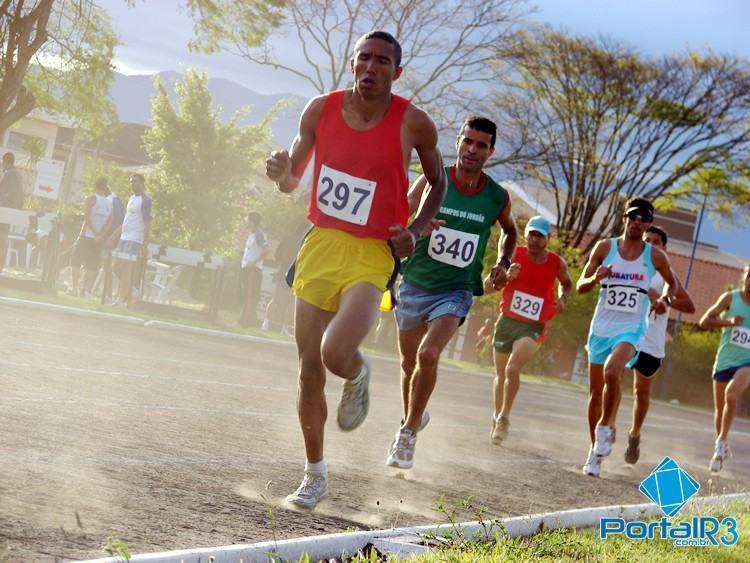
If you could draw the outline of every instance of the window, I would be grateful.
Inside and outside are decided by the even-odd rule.
[[[43,138],[14,131],[10,131],[7,140],[7,148],[13,151],[19,151],[27,155],[37,156],[39,158],[45,154],[47,145],[47,140]]]

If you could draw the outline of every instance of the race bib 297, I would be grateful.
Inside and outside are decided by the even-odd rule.
[[[327,215],[352,223],[360,225],[367,224],[375,192],[377,186],[376,182],[361,178],[336,170],[325,165],[321,165],[317,188],[317,206],[319,210]]]

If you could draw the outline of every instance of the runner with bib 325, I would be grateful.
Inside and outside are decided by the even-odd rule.
[[[592,319],[586,348],[589,356],[589,389],[588,420],[591,445],[583,471],[586,475],[599,476],[602,458],[610,455],[615,438],[615,423],[621,396],[623,379],[626,365],[636,353],[638,344],[646,333],[648,323],[647,316],[651,307],[658,314],[664,314],[675,295],[678,286],[665,253],[642,240],[643,235],[652,224],[654,208],[650,201],[635,196],[627,202],[623,218],[624,230],[620,237],[602,240],[595,245],[577,285],[578,293],[587,293],[600,284],[599,299]],[[661,275],[667,291],[651,305],[647,292],[657,271]]]

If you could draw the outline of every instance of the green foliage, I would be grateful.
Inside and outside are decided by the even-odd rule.
[[[24,137],[22,144],[22,150],[27,156],[28,166],[34,169],[44,155],[45,147],[45,141],[41,138],[29,135]]]
[[[132,193],[129,184],[129,173],[113,162],[99,159],[93,159],[88,161],[82,176],[83,187],[82,195],[90,195],[94,193],[94,181],[99,177],[103,177],[107,179],[110,189],[125,203]]]
[[[242,114],[237,112],[227,124],[221,122],[218,108],[213,106],[205,74],[188,69],[183,80],[174,86],[179,100],[174,108],[163,83],[157,79],[156,86],[157,92],[152,103],[153,126],[145,136],[145,146],[151,156],[159,159],[158,171],[148,178],[147,189],[153,196],[155,213],[152,236],[163,243],[208,252],[229,253],[235,244],[236,233],[253,199],[250,188],[268,183],[262,172],[262,164],[270,138],[269,115],[257,125],[242,127],[237,124]]]
[[[267,35],[284,21],[284,9],[292,4],[292,0],[247,0],[236,2],[232,0],[186,0],[186,4],[195,24],[195,39],[189,44],[193,50],[205,53],[214,53],[220,50],[223,44],[237,44],[246,47],[256,47],[262,44]]]
[[[679,337],[667,345],[666,352],[666,360],[663,370],[671,369],[666,398],[679,400],[680,402],[708,407],[712,406],[712,390],[711,375],[713,371],[713,363],[718,348],[721,331],[717,330],[706,331],[687,325],[682,325]]]
[[[24,85],[36,99],[36,108],[51,114],[58,114],[73,120],[88,138],[100,138],[106,135],[117,121],[116,111],[109,95],[112,78],[112,59],[117,42],[108,13],[92,2],[84,0],[56,0],[53,5],[47,30],[50,38],[34,59],[25,76]]]
[[[116,538],[109,538],[107,543],[101,549],[111,557],[112,557],[119,561],[130,561],[132,556],[129,547],[126,542],[123,541]]]
[[[750,507],[747,502],[740,501],[729,504],[702,507],[683,514],[672,522],[686,521],[692,515],[711,516],[721,519],[729,515],[736,518],[740,539],[734,547],[676,547],[668,540],[630,540],[623,536],[614,536],[602,541],[597,530],[585,530],[565,529],[543,531],[528,537],[506,538],[504,534],[497,534],[493,541],[470,543],[458,538],[426,554],[409,560],[416,563],[439,562],[493,563],[497,561],[594,562],[646,561],[664,563],[683,561],[706,563],[746,561],[750,558],[750,537],[744,532],[750,525]]]
[[[656,201],[671,191],[678,205],[689,204],[690,189],[674,188],[686,179],[703,182],[713,190],[721,187],[717,173],[700,173],[702,169],[718,170],[737,159],[746,158],[750,140],[746,94],[750,89],[750,60],[728,55],[679,53],[656,58],[645,57],[632,48],[605,37],[593,38],[569,35],[546,27],[518,33],[512,48],[498,48],[497,66],[513,81],[510,88],[499,90],[494,97],[495,113],[502,124],[501,139],[506,145],[523,147],[521,156],[509,165],[518,176],[544,183],[554,195],[558,235],[570,244],[590,250],[596,240],[606,235],[621,213],[623,201],[635,193]],[[723,189],[728,206],[734,199],[736,189]]]
[[[186,0],[187,7],[195,23],[194,29],[196,37],[190,44],[191,48],[199,52],[212,53],[219,51],[222,44],[237,44],[247,47],[260,46],[271,30],[279,26],[284,19],[284,9],[292,4],[292,0],[246,0],[239,2],[232,0]]]
[[[707,210],[717,226],[729,224],[740,226],[750,222],[750,160],[746,161],[731,161],[720,167],[702,167],[674,188],[665,193],[665,197],[657,202],[660,209],[670,209],[678,206],[695,212],[699,211],[706,195]]]

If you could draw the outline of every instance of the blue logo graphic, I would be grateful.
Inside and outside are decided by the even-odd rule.
[[[640,485],[639,490],[650,500],[659,507],[668,518],[677,514],[683,507],[700,489],[700,484],[670,457],[665,457],[661,462]]]
[[[734,546],[739,540],[736,518],[728,516],[721,519],[710,516],[693,516],[682,521],[672,521],[668,519],[677,514],[683,507],[700,489],[700,484],[669,457],[665,457],[662,461],[640,485],[639,490],[663,511],[665,515],[659,520],[644,521],[640,520],[627,521],[621,517],[604,517],[600,519],[600,538],[605,540],[610,536],[622,535],[632,540],[652,540],[659,539],[672,541],[674,546],[680,547],[691,546],[699,547],[714,546]]]

